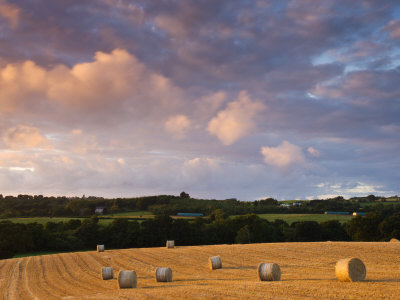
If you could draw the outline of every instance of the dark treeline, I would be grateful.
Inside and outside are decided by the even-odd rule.
[[[230,218],[221,210],[216,210],[211,213],[210,218],[197,218],[193,221],[182,219],[173,219],[167,215],[160,215],[140,223],[134,220],[116,219],[109,225],[100,225],[96,216],[87,219],[82,222],[78,220],[72,220],[58,223],[50,222],[45,225],[35,223],[27,224],[18,224],[7,221],[0,222],[0,258],[9,258],[18,253],[52,251],[69,251],[91,249],[95,249],[97,244],[105,244],[107,249],[116,248],[149,247],[165,246],[165,240],[172,239],[179,245],[227,244],[240,243],[287,242],[338,241],[385,241],[391,238],[400,238],[400,213],[390,214],[385,214],[381,212],[374,212],[362,217],[356,217],[344,225],[336,221],[329,221],[318,223],[314,221],[295,222],[290,225],[280,219],[270,222],[253,214]]]
[[[166,214],[173,215],[179,212],[196,212],[208,215],[216,209],[221,209],[230,215],[237,215],[267,213],[322,213],[326,211],[344,211],[351,212],[360,210],[360,204],[367,201],[369,205],[363,205],[362,209],[367,212],[384,209],[388,209],[392,211],[400,211],[399,197],[395,196],[390,198],[393,204],[384,206],[380,203],[389,200],[388,198],[372,196],[353,198],[346,200],[341,197],[324,200],[298,201],[296,205],[284,206],[278,201],[272,198],[253,201],[240,201],[236,199],[214,200],[207,200],[190,198],[189,194],[182,192],[180,196],[164,195],[130,198],[107,199],[100,197],[47,197],[40,195],[30,195],[4,196],[0,194],[0,217],[28,217],[39,216],[54,217],[71,216],[75,217],[82,216],[92,216],[96,207],[104,207],[108,213],[114,213],[128,211],[138,211],[147,210],[158,215]]]

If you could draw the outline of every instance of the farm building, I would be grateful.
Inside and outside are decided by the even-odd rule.
[[[351,215],[356,216],[364,216],[367,214],[364,212],[353,212],[353,214]]]
[[[349,215],[349,212],[341,212],[329,211],[325,211],[324,214],[329,215]]]
[[[99,206],[95,208],[95,214],[101,214],[105,213],[106,207],[103,206]]]
[[[202,213],[177,213],[178,216],[187,217],[201,217],[205,215]]]

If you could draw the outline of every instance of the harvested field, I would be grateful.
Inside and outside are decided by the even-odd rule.
[[[160,248],[149,248],[118,250],[107,250],[103,252],[86,252],[57,254],[4,260],[0,260],[0,294],[3,299],[248,299],[394,299],[399,297],[400,289],[400,243],[320,242],[322,243],[286,243],[176,247],[172,249]],[[361,282],[339,282],[335,275],[335,265],[338,260],[347,257],[358,257],[363,261],[367,269],[366,281]],[[137,289],[118,290],[117,278],[105,281],[101,280],[100,271],[102,266],[112,266],[116,275],[119,270],[135,270],[137,274]],[[273,262],[279,265],[282,273],[281,281],[258,281],[257,267],[260,262]],[[156,282],[155,271],[157,267],[170,267],[173,272],[173,282]],[[220,255],[224,268],[211,271],[207,260],[213,255]]]

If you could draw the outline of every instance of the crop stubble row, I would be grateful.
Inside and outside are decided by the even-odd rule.
[[[266,244],[177,247],[172,249],[158,248],[114,250],[99,253],[93,252],[70,253],[13,259],[0,261],[0,295],[5,299],[100,299],[113,298],[156,299],[191,298],[195,299],[216,298],[243,298],[248,297],[264,299],[269,297],[302,298],[306,299],[329,298],[354,299],[362,297],[371,299],[396,297],[400,291],[397,286],[400,281],[400,260],[398,256],[400,246],[392,243],[344,243],[328,242],[326,243],[278,243]],[[334,264],[338,259],[355,255],[362,259],[367,267],[367,281],[356,283],[340,283],[335,279]],[[116,280],[102,281],[100,277],[100,266],[113,266],[114,270],[133,269],[138,273],[138,288],[133,290],[118,290]],[[280,264],[282,271],[282,282],[258,282],[256,276],[256,267],[259,262],[274,262]],[[174,273],[174,281],[170,283],[156,283],[154,277],[155,267],[171,267]],[[207,258],[214,255],[220,255],[223,262],[223,269],[211,271],[208,267]]]

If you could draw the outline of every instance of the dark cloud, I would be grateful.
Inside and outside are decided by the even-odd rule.
[[[15,194],[22,181],[28,191],[42,189],[62,195],[70,185],[80,193],[90,194],[93,190],[109,195],[168,193],[193,190],[199,196],[253,198],[267,196],[282,198],[313,197],[331,194],[398,193],[398,167],[400,99],[398,1],[329,1],[298,0],[288,1],[206,1],[184,0],[144,1],[112,0],[0,1],[0,166],[1,188]],[[47,141],[44,149],[10,150],[9,132],[23,132],[21,145],[38,145],[37,140]],[[279,171],[279,163],[283,158],[286,172]],[[240,95],[246,95],[249,100],[238,102]],[[230,136],[229,128],[242,129]],[[50,184],[51,178],[58,178],[57,183]],[[286,151],[279,157],[280,148]]]

